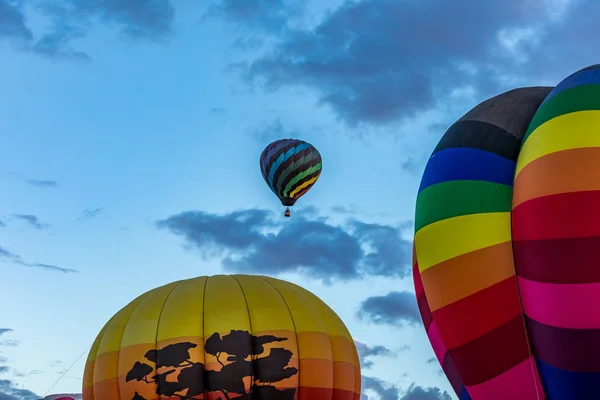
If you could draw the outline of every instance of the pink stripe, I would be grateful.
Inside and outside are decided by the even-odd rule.
[[[542,388],[539,376],[532,357],[531,357],[507,371],[485,382],[472,386],[466,388],[473,400],[536,400],[545,399],[546,397]]]
[[[570,284],[556,284],[536,282],[519,277],[518,280],[524,313],[529,317],[543,324],[562,328],[579,329],[600,329],[600,314],[594,310],[600,310],[600,283]]]
[[[440,364],[443,365],[443,361],[447,350],[443,343],[439,330],[435,321],[433,321],[427,333],[431,344],[435,354]]]

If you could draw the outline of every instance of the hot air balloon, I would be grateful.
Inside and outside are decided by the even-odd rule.
[[[419,305],[432,345],[460,399],[485,400],[590,400],[600,398],[600,206],[600,66],[594,65],[572,74],[554,88],[525,88],[509,92],[484,102],[462,118],[447,131],[428,162],[419,191],[416,210],[414,273]]]
[[[465,115],[449,128],[435,149],[426,166],[417,197],[414,246],[414,278],[419,307],[433,349],[455,391],[461,400],[541,400],[546,398],[539,377],[524,320],[515,273],[511,235],[511,207],[514,175],[521,144],[533,115],[552,88],[533,87],[513,90],[483,102]]]
[[[42,400],[81,400],[83,395],[79,394],[52,394],[54,395],[49,395],[45,396]]]
[[[322,162],[321,155],[315,147],[305,141],[294,139],[282,139],[269,144],[263,151],[260,157],[260,169],[265,182],[286,208],[284,215],[290,217],[290,207],[313,186],[318,179],[322,169]]]
[[[247,400],[358,400],[360,396],[360,367],[355,345],[345,325],[329,307],[312,293],[294,284],[269,277],[245,275],[217,275],[174,282],[142,294],[111,318],[98,335],[90,351],[84,373],[83,400],[201,399],[206,400],[228,399]]]

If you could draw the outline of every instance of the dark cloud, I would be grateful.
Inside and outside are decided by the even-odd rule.
[[[425,0],[420,1],[365,0],[345,2],[310,30],[290,30],[280,38],[273,51],[249,64],[244,75],[250,81],[261,81],[267,89],[277,89],[284,86],[303,85],[314,89],[320,96],[320,102],[329,105],[341,119],[351,124],[360,122],[383,123],[413,116],[417,113],[434,108],[455,89],[470,87],[480,100],[524,82],[541,84],[543,79],[559,79],[579,68],[595,62],[594,39],[600,32],[600,3],[590,0],[571,2],[551,0],[543,1],[528,0],[511,2],[468,0],[445,1]],[[560,3],[569,4],[565,13],[561,13]]]
[[[378,324],[387,324],[401,326],[405,324],[414,325],[422,322],[414,293],[407,291],[399,292],[395,291],[383,296],[376,296],[370,297],[363,301],[358,312],[359,318],[366,319]]]
[[[26,183],[32,186],[43,188],[57,187],[59,183],[53,180],[43,180],[33,179],[29,179],[25,181],[27,182]]]
[[[49,227],[49,225],[41,222],[39,218],[35,215],[27,214],[13,214],[12,216],[17,219],[21,220],[25,222],[34,228],[39,230],[44,229]]]
[[[21,10],[16,2],[8,0],[0,0],[0,39],[6,38],[9,39],[17,39],[23,41],[27,41],[31,40],[33,36],[31,31],[26,25],[25,18]]]
[[[0,328],[0,336],[2,336],[4,334],[8,333],[13,332],[13,330],[9,328]]]
[[[160,41],[172,36],[175,17],[175,6],[171,0],[23,0],[19,2],[11,2],[7,0],[0,0],[0,38],[20,39],[25,45],[21,47],[36,54],[55,59],[66,59],[80,61],[90,61],[90,56],[83,51],[75,49],[71,46],[72,41],[86,36],[90,28],[98,23],[115,29],[125,36],[137,40],[142,39],[154,41]],[[17,7],[17,3],[29,6],[45,19],[49,28],[38,37],[34,37],[30,28],[26,24],[26,19],[22,9]]]
[[[374,377],[362,376],[362,387],[361,400],[398,400],[400,397],[400,390],[397,386],[389,384],[389,383]],[[370,393],[374,393],[377,397],[370,396]]]
[[[430,387],[426,388],[412,384],[403,396],[398,400],[452,400],[451,396],[445,391],[442,392],[439,388],[435,387]]]
[[[0,400],[36,400],[41,397],[29,390],[17,387],[13,381],[5,379],[0,379]]]
[[[4,248],[0,247],[0,261],[5,261],[14,264],[26,267],[35,268],[39,268],[51,271],[65,273],[77,273],[78,271],[74,269],[67,268],[61,267],[54,265],[42,263],[32,263],[24,261],[21,256],[13,253]]]
[[[286,29],[290,20],[299,16],[304,12],[304,3],[296,0],[221,0],[209,9],[207,16],[218,16],[229,20],[242,26],[270,32],[280,32]]]
[[[389,349],[384,346],[378,345],[371,347],[366,344],[356,340],[355,341],[356,348],[359,356],[361,367],[363,369],[372,367],[373,361],[369,358],[380,356],[388,356],[393,354]]]
[[[288,272],[302,272],[328,283],[335,279],[347,280],[367,276],[405,277],[410,275],[411,243],[401,237],[399,229],[386,225],[373,224],[352,220],[341,226],[328,223],[326,219],[308,219],[298,213],[289,220],[283,221],[268,210],[250,209],[220,215],[197,211],[189,211],[174,215],[158,222],[158,226],[184,238],[188,247],[200,250],[203,254],[213,256],[219,254],[223,256],[223,264],[226,270],[248,273],[278,274]]]

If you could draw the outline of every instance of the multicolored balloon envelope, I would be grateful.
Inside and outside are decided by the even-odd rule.
[[[263,178],[269,187],[279,199],[283,206],[290,207],[314,185],[320,176],[322,168],[322,158],[317,149],[309,143],[295,139],[282,139],[269,144],[263,151],[260,157],[260,167]],[[289,216],[289,209],[285,216]]]
[[[295,284],[268,277],[244,275],[217,275],[174,282],[147,292],[131,302],[110,319],[101,331],[92,346],[84,372],[83,400],[188,400],[192,399],[215,400],[359,400],[361,386],[359,361],[355,345],[344,323],[326,304],[313,294]]]
[[[554,88],[521,88],[499,95],[480,104],[449,128],[429,159],[419,190],[416,209],[413,271],[419,307],[431,343],[442,367],[461,400],[600,400],[600,66],[592,66],[571,75]]]

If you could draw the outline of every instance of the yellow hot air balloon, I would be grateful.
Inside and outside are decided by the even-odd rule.
[[[205,276],[171,283],[142,294],[111,318],[98,335],[91,349],[85,368],[83,384],[83,400],[153,400],[157,399],[248,400],[274,399],[281,400],[358,400],[360,396],[360,365],[353,340],[341,319],[318,297],[297,285],[270,277],[247,275],[218,275],[210,277]]]

